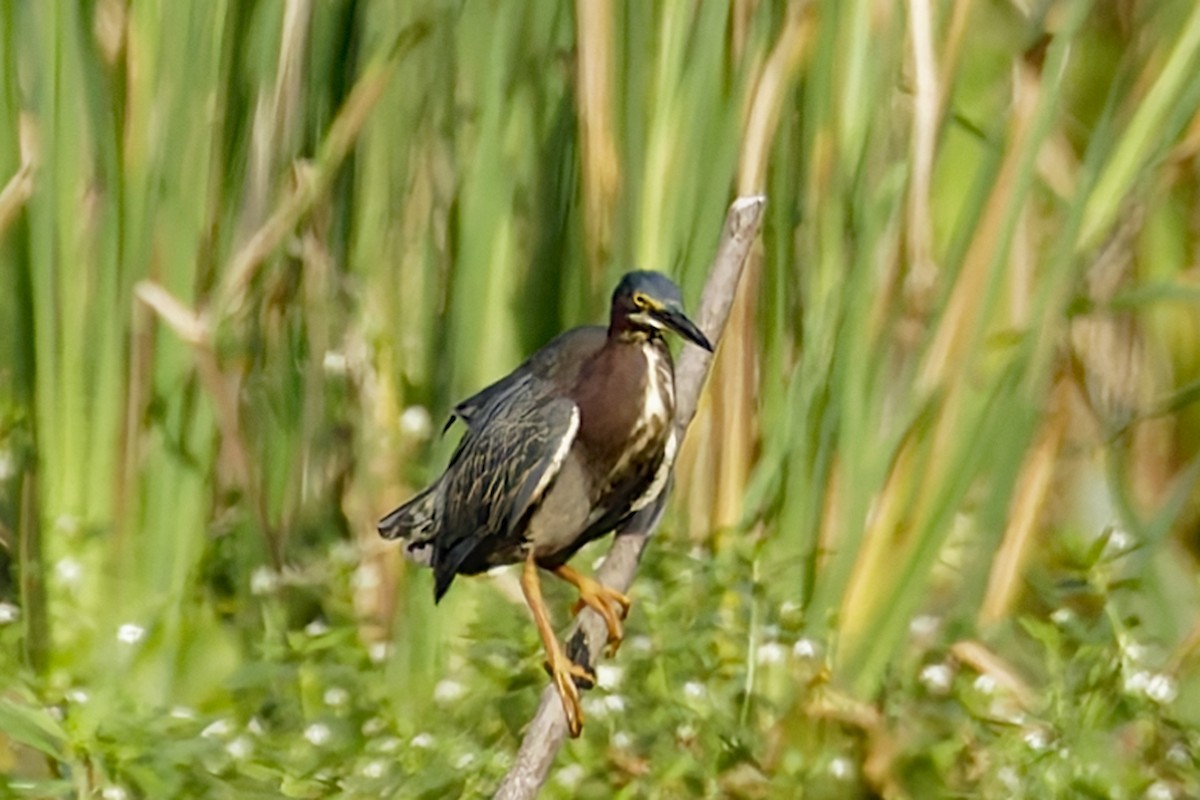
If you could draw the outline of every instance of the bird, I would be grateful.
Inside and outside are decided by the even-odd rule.
[[[595,684],[591,670],[569,659],[557,638],[541,590],[539,570],[547,571],[574,585],[580,594],[574,612],[590,606],[605,620],[610,654],[619,646],[631,602],[627,596],[574,569],[567,563],[582,546],[616,529],[659,496],[666,488],[676,454],[674,366],[664,335],[668,331],[711,353],[712,343],[684,311],[680,288],[665,275],[650,270],[625,273],[613,291],[608,324],[577,327],[557,336],[509,374],[454,406],[444,430],[459,421],[465,429],[443,473],[429,486],[380,520],[377,527],[382,538],[402,541],[406,557],[433,570],[435,603],[445,595],[456,576],[477,574],[501,565],[522,564],[520,583],[546,654],[546,668],[558,692],[571,737],[579,737],[584,723],[578,688]]]

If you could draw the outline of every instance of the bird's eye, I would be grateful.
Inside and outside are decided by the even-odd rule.
[[[634,293],[633,298],[634,303],[639,309],[643,309],[647,308],[649,304],[648,299],[643,293]]]

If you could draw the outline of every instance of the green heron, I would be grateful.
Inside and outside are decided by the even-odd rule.
[[[459,418],[467,428],[444,472],[433,484],[379,521],[378,529],[383,538],[404,540],[407,557],[433,569],[435,602],[445,594],[457,574],[476,574],[500,565],[523,562],[521,585],[547,655],[547,668],[559,692],[571,735],[578,736],[583,724],[576,678],[588,685],[594,678],[585,667],[570,661],[557,639],[541,591],[538,568],[545,569],[574,585],[581,595],[574,612],[588,605],[607,623],[609,650],[618,647],[630,602],[626,596],[573,569],[566,563],[583,545],[613,530],[658,497],[666,485],[675,455],[673,362],[662,333],[668,329],[710,352],[713,346],[683,311],[680,290],[671,280],[656,272],[639,271],[626,274],[613,292],[609,327],[585,326],[562,333],[507,376],[455,406],[446,427]]]

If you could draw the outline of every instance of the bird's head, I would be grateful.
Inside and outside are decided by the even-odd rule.
[[[610,331],[621,334],[639,336],[659,336],[664,329],[674,331],[689,341],[712,353],[712,344],[683,311],[681,291],[670,279],[660,273],[649,271],[636,271],[625,274],[613,292]]]

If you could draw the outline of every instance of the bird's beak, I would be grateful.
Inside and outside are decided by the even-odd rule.
[[[693,322],[680,309],[665,308],[661,310],[654,312],[654,316],[668,328],[679,334],[689,341],[709,352],[713,352],[713,346],[707,338]]]

